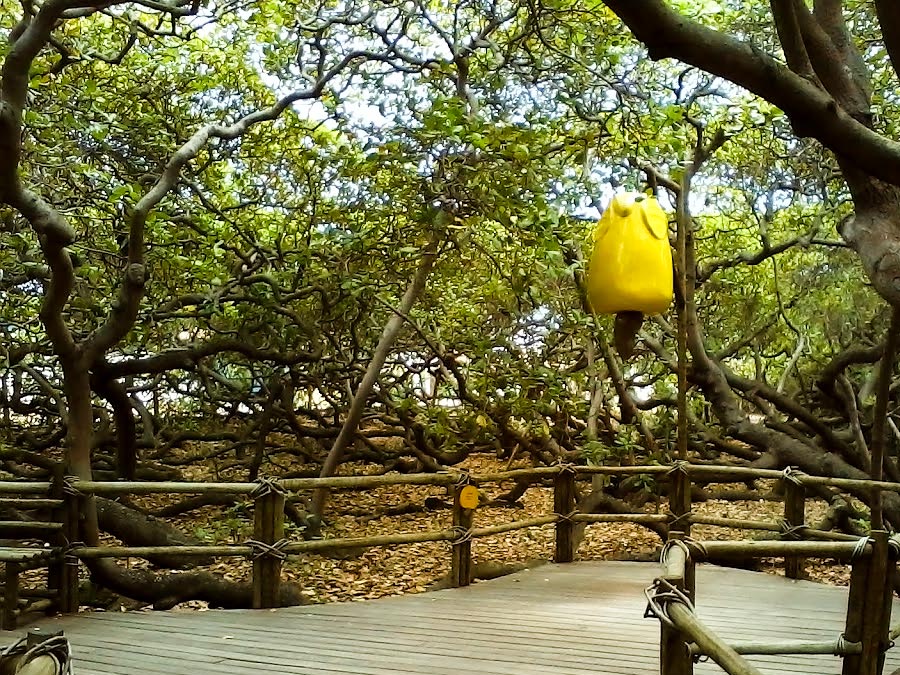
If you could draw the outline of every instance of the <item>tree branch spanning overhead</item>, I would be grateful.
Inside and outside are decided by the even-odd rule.
[[[802,36],[795,6],[794,0],[769,0],[776,29],[788,67],[796,73],[814,82],[815,76]]]
[[[672,9],[662,0],[603,0],[625,23],[646,46],[653,59],[675,58],[740,85],[781,108],[789,117],[800,135],[813,136],[829,148],[872,175],[895,184],[900,184],[900,144],[877,133],[858,121],[837,105],[832,97],[815,84],[751,45],[690,20]]]
[[[900,78],[900,5],[890,0],[874,0],[875,5],[884,43],[895,72]]]
[[[900,307],[900,231],[895,218],[900,199],[900,143],[874,131],[868,97],[868,76],[847,31],[840,1],[817,1],[814,15],[802,0],[772,0],[772,12],[787,61],[786,65],[751,44],[693,21],[671,8],[664,0],[605,0],[605,4],[617,14],[647,48],[652,59],[674,58],[736,83],[780,108],[788,116],[798,136],[812,136],[836,154],[854,198],[857,213],[845,222],[840,233],[858,253],[875,288],[889,302]],[[892,26],[885,35],[886,43],[892,42],[895,30]],[[897,12],[881,6],[882,19]],[[810,79],[809,63],[819,78]]]
[[[877,379],[884,319],[880,297],[860,283],[853,247],[880,296],[900,306],[900,189],[900,146],[874,130],[896,128],[899,117],[877,90],[870,110],[867,66],[879,88],[892,74],[865,30],[878,30],[872,2],[761,0],[692,22],[671,9],[685,3],[635,0],[591,7],[529,0],[445,5],[300,0],[293,16],[247,9],[233,0],[208,5],[192,0],[24,0],[2,15],[9,32],[0,77],[0,465],[19,479],[59,474],[149,480],[331,475],[341,463],[364,462],[372,472],[442,471],[478,454],[507,467],[575,462],[667,462],[677,441],[688,461],[785,468],[861,479],[871,467],[869,453],[883,447],[885,476],[900,478],[894,454],[900,435],[889,416],[899,395],[892,374]],[[675,203],[687,259],[676,295],[686,330],[673,330],[671,311],[644,323],[635,357],[622,365],[609,343],[610,318],[589,316],[584,259],[592,228],[581,207],[625,186],[651,189],[665,209]],[[91,564],[95,581],[161,607],[196,597],[231,606],[250,603],[249,589],[203,574],[155,576],[99,561]],[[126,502],[97,504],[87,498],[82,540],[94,544],[103,531],[136,546],[170,538]],[[167,517],[200,508],[217,509],[204,536],[236,542],[247,535],[246,499],[184,500]],[[656,490],[645,477],[595,482],[592,507],[630,511]],[[689,65],[647,62],[641,44],[624,42],[614,8],[657,57],[681,57]],[[291,495],[288,514],[297,526],[315,525],[299,495]],[[884,43],[896,52],[888,21],[892,5],[878,4]],[[728,77],[774,104],[735,94],[719,77]],[[673,410],[684,402],[689,431],[675,436]],[[900,525],[900,499],[885,498],[885,520]],[[840,218],[844,245],[817,231]],[[674,373],[689,382],[685,400],[673,394]],[[371,517],[362,504],[342,515]],[[877,415],[892,433],[878,440]],[[867,489],[854,494],[878,511]],[[526,486],[521,480],[507,497],[517,500]],[[731,496],[754,497],[752,484]]]

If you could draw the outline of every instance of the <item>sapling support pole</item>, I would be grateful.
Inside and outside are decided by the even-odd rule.
[[[676,200],[676,267],[677,351],[677,462],[672,471],[669,492],[669,504],[673,519],[669,527],[686,537],[690,536],[691,482],[687,469],[689,437],[688,422],[688,380],[687,376],[688,362],[688,312],[693,302],[693,275],[688,275],[688,240],[691,235],[692,222],[688,201],[693,175],[699,163],[697,156],[685,166]]]
[[[687,243],[691,220],[687,202],[694,165],[690,162],[685,168],[676,200],[676,252],[677,370],[677,462],[669,472],[670,477],[668,498],[671,515],[667,543],[662,556],[663,569],[669,583],[689,598],[693,598],[694,592],[693,564],[690,558],[690,551],[680,540],[690,535],[691,481],[688,470],[687,363],[687,318],[688,300],[692,290],[689,286],[686,273]],[[693,663],[684,631],[666,621],[661,621],[660,652],[660,671],[662,675],[692,675]]]

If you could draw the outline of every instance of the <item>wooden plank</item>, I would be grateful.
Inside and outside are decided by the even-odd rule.
[[[477,632],[460,632],[443,636],[436,630],[433,634],[417,633],[411,628],[403,631],[342,622],[338,624],[291,624],[295,629],[284,634],[268,632],[261,639],[259,632],[251,630],[237,631],[222,627],[194,626],[189,632],[170,625],[166,631],[157,626],[160,635],[165,635],[164,639],[178,641],[187,633],[192,641],[220,641],[224,634],[239,642],[229,642],[229,646],[239,644],[240,640],[249,639],[255,642],[271,642],[277,650],[292,644],[287,635],[304,635],[304,645],[352,643],[354,651],[368,649],[377,651],[387,645],[388,651],[411,650],[417,653],[424,643],[429,643],[432,653],[442,651],[445,645],[465,644],[466,649],[481,649],[498,654],[508,654],[515,658],[520,655],[522,647],[518,644],[511,646],[501,640],[509,637],[508,630],[504,636],[499,630],[495,639]],[[609,634],[601,644],[589,630],[579,634],[566,634],[566,642],[561,641],[560,634],[549,632],[539,639],[529,636],[527,640],[528,648],[549,653],[550,662],[571,660],[582,661],[586,656],[592,658],[599,654],[620,654],[626,644],[630,652],[644,650],[648,653],[654,652],[654,646],[646,642],[646,631],[631,633],[631,640],[624,640],[622,634]],[[100,627],[83,635],[102,636],[106,633]],[[122,623],[117,621],[117,633],[122,631]],[[132,625],[130,630],[141,630],[142,626]],[[451,653],[457,650],[453,645]]]
[[[479,660],[479,673],[501,673],[514,668],[526,659],[531,673],[558,673],[560,668],[573,673],[586,672],[594,675],[595,669],[603,669],[611,662],[617,662],[623,668],[634,669],[646,664],[647,660],[627,655],[617,659],[615,653],[586,658],[573,656],[561,660],[556,654],[543,653],[534,649],[511,648],[501,651],[487,647],[474,647],[467,645],[450,649],[433,644],[421,645],[419,649],[396,649],[386,643],[377,648],[364,647],[354,642],[351,635],[342,640],[316,641],[302,640],[302,651],[315,654],[317,663],[327,662],[337,664],[358,662],[363,654],[367,663],[412,670],[416,673],[426,657],[420,650],[425,648],[429,662],[464,668],[473,660]],[[226,641],[221,639],[210,641],[190,640],[183,636],[181,640],[170,640],[165,647],[144,646],[148,649],[167,649],[171,652],[184,653],[196,651],[215,654],[226,660],[249,660],[281,665],[295,660],[298,650],[297,646],[283,643],[262,642],[252,636],[241,639],[236,636]],[[137,638],[133,633],[124,633],[115,637],[125,649],[129,643],[121,638]],[[102,640],[102,636],[95,636],[95,640]]]
[[[458,589],[370,601],[255,611],[97,613],[64,617],[56,621],[72,642],[77,672],[117,675],[145,672],[149,675],[236,675],[253,672],[269,675],[453,675],[468,673],[491,675],[649,675],[658,672],[658,622],[642,618],[645,603],[643,591],[658,570],[657,564],[615,563],[575,563],[545,567]],[[781,638],[832,639],[842,630],[847,604],[847,590],[739,570],[702,566],[698,570],[698,615],[725,640]],[[749,661],[768,674],[838,673],[841,661],[831,656],[752,656]],[[898,656],[888,653],[887,673],[900,666]],[[722,671],[708,664],[696,665],[698,675]],[[765,623],[751,618],[763,615]]]
[[[355,649],[351,640],[346,642],[344,650],[308,646],[300,642],[291,649],[283,644],[281,649],[250,640],[243,643],[221,639],[214,643],[201,643],[184,636],[182,641],[151,644],[134,640],[131,634],[116,634],[103,644],[119,644],[124,652],[152,657],[158,654],[179,654],[185,660],[199,660],[204,663],[220,662],[248,665],[267,664],[280,667],[290,667],[299,661],[298,656],[303,655],[321,670],[352,668],[361,665],[378,668],[375,672],[382,672],[382,668],[413,673],[433,673],[437,675],[457,675],[461,672],[477,672],[489,675],[505,675],[521,665],[520,660],[504,661],[489,655],[480,655],[466,650],[450,656],[436,654],[426,647],[428,653],[377,653]],[[527,673],[539,675],[543,673],[568,673],[572,675],[596,675],[597,671],[589,667],[560,667],[529,663]],[[628,670],[617,669],[616,672],[628,673]],[[104,640],[99,635],[93,640]]]
[[[166,648],[170,651],[179,652],[179,645],[166,642],[168,643]],[[228,644],[229,648],[232,648],[240,646],[239,643],[233,642],[230,639],[227,644]],[[630,666],[624,672],[634,672],[634,666]],[[351,651],[355,653],[359,651],[365,651],[365,649],[360,650],[359,648],[355,649],[351,647]],[[131,644],[135,641],[131,640],[127,640],[125,644]],[[308,645],[303,641],[304,647],[308,648]],[[352,646],[352,637],[348,641]],[[317,650],[313,649],[314,653]],[[465,652],[465,649],[462,651]]]

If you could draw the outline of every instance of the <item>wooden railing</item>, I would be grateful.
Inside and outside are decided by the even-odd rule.
[[[843,675],[881,675],[884,664],[884,654],[900,631],[890,629],[894,570],[900,554],[900,541],[881,530],[870,531],[866,537],[816,530],[805,525],[806,487],[825,486],[879,494],[882,490],[900,492],[900,483],[819,477],[788,470],[780,473],[784,492],[784,518],[780,526],[784,535],[797,539],[810,538],[818,541],[693,541],[687,535],[690,529],[674,523],[661,556],[661,574],[647,590],[648,614],[660,619],[660,668],[662,675],[690,675],[697,658],[710,657],[729,675],[762,675],[744,656],[754,654],[828,654],[843,657]],[[699,562],[784,557],[786,577],[801,577],[804,558],[823,558],[849,562],[851,566],[850,587],[844,632],[829,641],[768,641],[728,643],[702,622],[695,612],[695,564]],[[773,530],[770,523],[690,515],[685,518],[685,522],[727,526],[738,529]],[[778,473],[735,468],[733,475],[775,478]],[[709,468],[688,467],[681,477],[690,485],[690,475],[700,473]],[[748,623],[759,621],[758,617],[746,616]]]
[[[661,624],[661,672],[665,675],[683,675],[691,673],[695,659],[705,656],[715,661],[730,675],[760,675],[759,671],[742,656],[752,654],[829,654],[843,657],[843,675],[874,675],[882,672],[884,651],[890,646],[890,619],[892,596],[890,568],[897,560],[900,546],[883,531],[855,541],[839,542],[789,541],[773,542],[714,541],[701,542],[670,539],[661,556],[662,572],[648,591],[648,613],[659,619]],[[845,630],[831,641],[778,641],[728,643],[700,621],[694,610],[695,586],[694,564],[711,559],[721,560],[730,557],[741,558],[784,557],[789,560],[804,557],[827,558],[849,562],[852,568]],[[747,616],[748,623],[759,618]]]
[[[728,673],[755,673],[739,654],[763,650],[825,650],[827,646],[812,644],[725,645],[692,614],[694,563],[736,557],[784,557],[787,577],[800,578],[805,557],[828,557],[851,561],[853,566],[846,628],[842,638],[828,645],[845,657],[845,673],[877,673],[888,642],[890,575],[897,549],[883,532],[873,532],[866,538],[811,528],[805,521],[806,489],[823,486],[860,493],[881,490],[900,493],[900,484],[815,476],[798,472],[678,463],[670,465],[620,467],[561,465],[474,475],[464,472],[270,480],[265,478],[254,483],[98,482],[66,479],[63,486],[53,482],[0,481],[0,497],[18,494],[34,497],[64,493],[66,507],[77,512],[90,495],[245,495],[254,501],[252,538],[233,545],[86,546],[71,540],[66,554],[76,559],[151,557],[166,554],[201,557],[230,556],[252,558],[253,607],[265,608],[279,605],[282,563],[286,556],[329,550],[445,541],[451,545],[451,584],[461,587],[472,582],[472,540],[512,531],[553,525],[555,529],[554,562],[564,563],[575,560],[578,524],[623,522],[666,525],[669,536],[663,560],[663,572],[650,597],[662,613],[661,669],[664,675],[690,674],[694,658],[704,653],[719,661]],[[442,486],[453,495],[452,526],[446,529],[369,536],[306,540],[285,538],[285,503],[299,498],[296,493],[322,487],[345,490],[361,490],[400,485]],[[784,494],[784,515],[779,523],[693,514],[689,498],[693,480],[706,484],[743,482],[755,479],[780,480]],[[578,480],[599,474],[610,476],[652,476],[661,484],[668,484],[669,494],[680,494],[669,513],[581,513],[576,510]],[[478,510],[467,487],[516,481],[553,486],[553,512],[495,525],[478,526]],[[773,541],[735,542],[695,542],[688,537],[694,524],[773,533]],[[61,596],[70,598],[63,610],[76,608],[77,587],[59,589]],[[77,584],[76,575],[69,574],[66,583]]]

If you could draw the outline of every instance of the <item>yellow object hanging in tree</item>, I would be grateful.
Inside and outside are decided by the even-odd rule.
[[[673,277],[672,256],[668,238],[668,219],[655,198],[639,193],[625,193],[615,196],[596,226],[593,235],[593,250],[588,267],[587,288],[589,303],[595,313],[616,314],[615,331],[615,345],[624,359],[633,353],[636,336],[645,315],[662,313],[670,306],[673,296]]]

